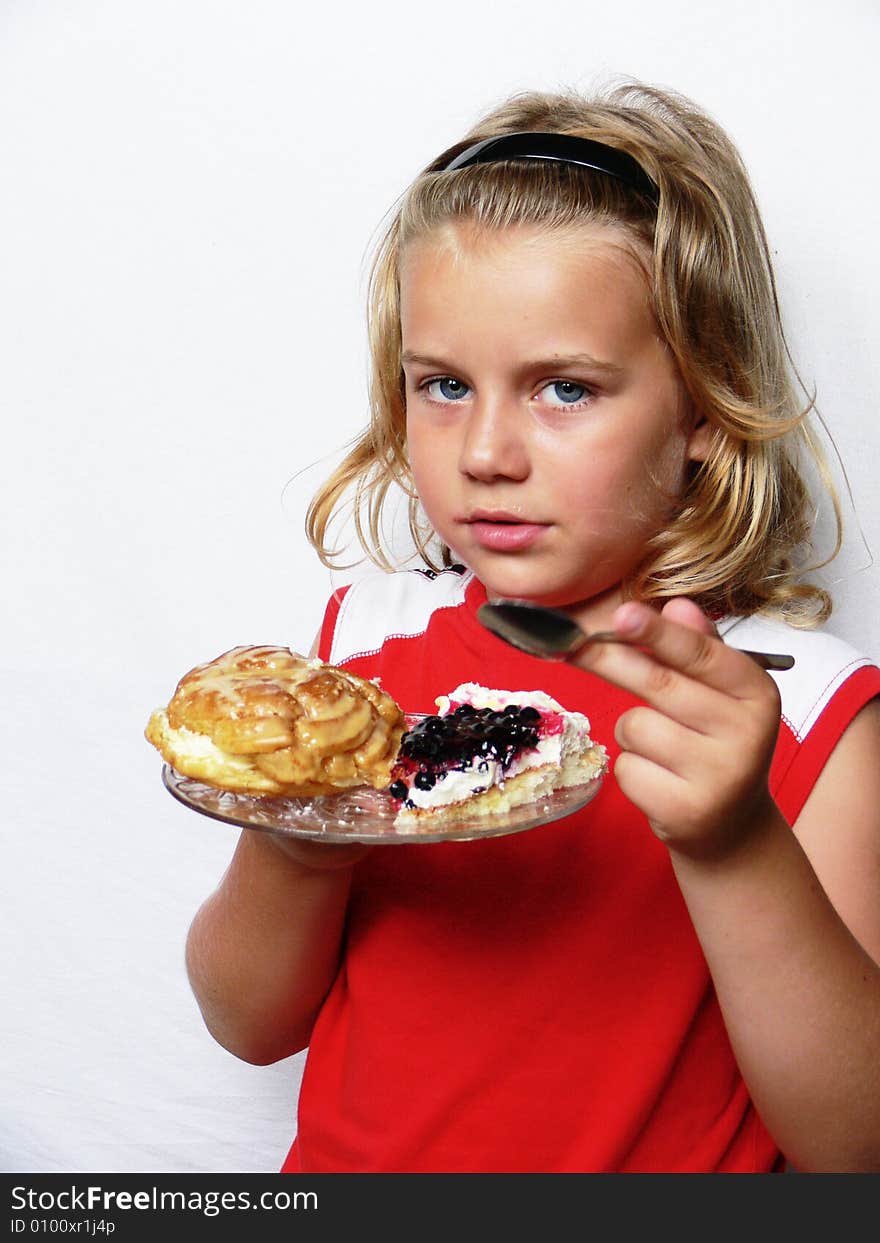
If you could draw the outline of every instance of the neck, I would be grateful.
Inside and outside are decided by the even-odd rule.
[[[575,620],[586,633],[612,629],[612,620],[614,613],[624,598],[619,585],[595,597],[568,605],[559,606]]]
[[[617,607],[623,602],[624,597],[619,584],[585,600],[570,601],[564,597],[558,598],[554,596],[538,597],[526,597],[534,603],[565,612],[588,633],[611,629],[613,615]],[[491,599],[503,594],[494,590],[489,583],[482,584],[487,597]]]

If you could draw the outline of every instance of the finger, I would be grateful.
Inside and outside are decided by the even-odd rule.
[[[717,635],[717,628],[709,617],[691,600],[685,597],[675,597],[666,602],[661,609],[661,615],[669,620],[688,627],[704,634]]]
[[[680,822],[689,798],[689,787],[687,782],[667,769],[641,756],[623,751],[614,764],[614,777],[621,791],[649,820],[655,831],[662,825],[673,825]]]
[[[653,708],[641,706],[628,710],[619,717],[614,730],[614,736],[622,750],[639,756],[679,777],[688,778],[695,770],[699,773],[704,765],[703,753],[706,749],[706,737]]]
[[[571,662],[630,693],[692,731],[706,735],[732,726],[738,703],[722,692],[704,684],[656,659],[652,653],[635,646],[609,643],[597,643],[583,648],[569,658]]]
[[[748,699],[761,692],[769,679],[746,655],[726,646],[717,636],[677,622],[645,605],[635,602],[627,602],[618,608],[612,621],[615,631],[638,645],[665,665],[707,686],[738,699]]]

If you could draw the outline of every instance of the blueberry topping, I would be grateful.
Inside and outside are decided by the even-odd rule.
[[[421,770],[416,773],[414,780],[415,787],[422,790],[427,791],[433,788],[436,783],[436,776],[433,772],[426,770]]]
[[[403,781],[397,780],[389,786],[388,791],[392,798],[401,801],[407,796],[407,786]]]
[[[403,736],[400,749],[401,757],[415,762],[420,771],[414,782],[422,789],[430,789],[434,785],[420,785],[419,777],[431,776],[429,770],[435,766],[466,766],[478,756],[485,762],[493,758],[506,768],[516,753],[537,747],[538,732],[535,727],[542,717],[535,708],[512,705],[502,711],[487,708],[475,709],[471,704],[463,704],[444,716],[426,717]]]

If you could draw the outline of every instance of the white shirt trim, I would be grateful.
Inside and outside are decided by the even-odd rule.
[[[464,602],[465,592],[473,577],[471,572],[463,574],[453,570],[442,571],[432,578],[417,570],[406,570],[393,573],[379,573],[370,575],[351,586],[342,600],[333,637],[328,663],[340,666],[354,659],[378,652],[389,638],[412,637],[424,633],[433,613],[440,609],[457,607]]]
[[[779,688],[782,701],[782,716],[800,743],[807,736],[836,692],[853,672],[872,663],[869,659],[844,641],[822,630],[803,630],[774,619],[755,616],[748,618],[726,618],[717,628],[730,646],[760,651],[786,653],[795,656],[795,666],[790,670],[770,674]]]

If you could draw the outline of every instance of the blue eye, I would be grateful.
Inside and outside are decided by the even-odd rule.
[[[442,398],[447,401],[458,401],[468,392],[468,386],[456,378],[447,376],[430,381],[424,386],[429,396],[437,399],[431,391],[435,386],[439,386]]]
[[[555,381],[545,387],[552,389],[562,405],[572,405],[580,403],[588,392],[586,387],[575,382],[567,380],[563,381]]]
[[[540,391],[550,409],[578,409],[588,404],[594,395],[593,391],[585,385],[569,380],[559,380],[546,383]],[[471,394],[470,386],[454,376],[443,376],[427,380],[418,385],[419,390],[425,393],[428,399],[439,405],[458,403]],[[546,398],[550,391],[555,399]]]

